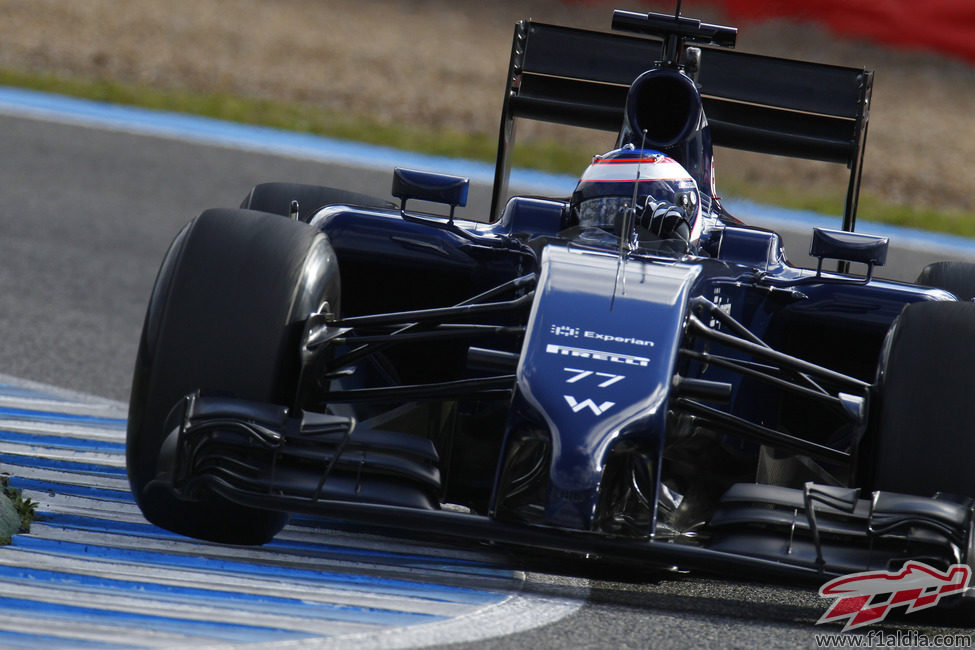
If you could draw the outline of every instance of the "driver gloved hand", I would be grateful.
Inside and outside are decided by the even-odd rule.
[[[671,203],[664,201],[654,201],[648,198],[639,219],[639,224],[662,239],[677,238],[687,241],[690,235],[690,226],[683,209]]]

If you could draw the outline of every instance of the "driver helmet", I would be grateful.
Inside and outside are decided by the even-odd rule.
[[[701,203],[697,184],[688,172],[674,159],[656,150],[635,148],[628,146],[595,157],[581,177],[571,198],[570,204],[573,221],[582,228],[598,228],[617,234],[622,226],[624,211],[629,208],[636,208],[636,222],[647,227],[654,214],[682,215],[680,221],[686,221],[686,228],[681,228],[680,237],[686,239],[696,239],[701,229]],[[659,224],[652,231],[660,237],[678,236],[673,231],[659,228]],[[634,189],[637,194],[634,205]]]

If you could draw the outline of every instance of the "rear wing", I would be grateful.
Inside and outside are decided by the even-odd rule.
[[[854,231],[873,77],[872,71],[750,54],[704,45],[697,79],[714,144],[737,149],[845,164],[850,172],[842,229]],[[522,20],[515,28],[499,137],[491,218],[497,218],[506,194],[517,117],[618,132],[622,124],[626,95],[631,82],[661,58],[662,39],[590,31]]]

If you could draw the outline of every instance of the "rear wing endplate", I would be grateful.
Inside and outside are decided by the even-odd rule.
[[[854,231],[873,77],[873,71],[749,54],[721,48],[703,46],[698,81],[714,144],[744,150],[845,164],[850,172],[842,229]],[[618,132],[622,124],[626,95],[631,82],[661,58],[661,39],[629,36],[523,21],[515,26],[499,139],[491,218],[497,218],[506,195],[517,117]]]

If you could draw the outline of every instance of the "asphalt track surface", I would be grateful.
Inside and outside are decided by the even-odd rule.
[[[274,180],[320,183],[385,196],[391,173],[232,148],[12,116],[0,116],[0,373],[124,402],[147,298],[159,262],[174,232],[206,207],[237,205],[253,183]],[[827,606],[812,588],[724,580],[717,578],[641,572],[602,575],[593,572],[586,578],[566,578],[544,574],[530,575],[524,590],[537,595],[578,601],[579,609],[561,620],[510,636],[472,642],[470,647],[816,647],[815,635],[829,630],[814,625]],[[897,248],[895,241],[885,276],[910,278],[931,259],[972,258],[964,248],[941,254]],[[922,628],[925,632],[969,632],[962,628],[934,628],[917,617],[884,624],[885,630]],[[485,187],[473,187],[468,215],[483,209],[487,196]],[[805,244],[801,235],[785,232],[787,246],[797,261]],[[449,638],[428,641],[449,645]]]

